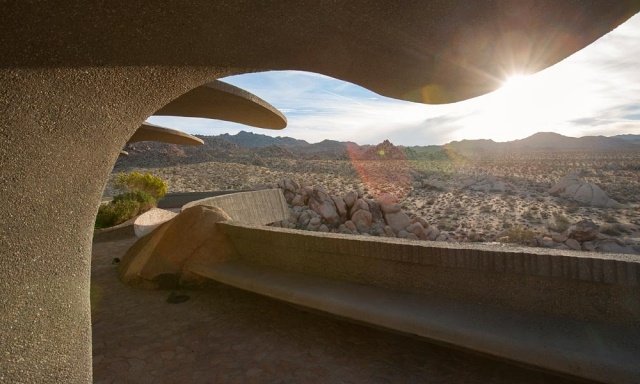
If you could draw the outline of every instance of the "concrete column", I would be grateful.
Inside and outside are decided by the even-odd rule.
[[[146,117],[178,95],[217,76],[211,68],[181,69],[180,75],[175,68],[122,67],[116,68],[40,69],[0,69],[0,165],[0,306],[2,313],[0,317],[0,382],[48,382],[75,383],[91,381],[90,262],[92,229],[104,184],[121,148]]]

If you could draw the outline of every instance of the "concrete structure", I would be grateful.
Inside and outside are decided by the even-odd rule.
[[[153,141],[183,145],[202,145],[203,141],[195,136],[173,129],[162,127],[147,123],[143,123],[135,132],[127,142],[127,144],[130,143],[144,141]]]
[[[120,277],[125,282],[143,287],[154,287],[171,282],[197,283],[207,278],[299,305],[358,321],[470,349],[502,358],[587,379],[616,383],[634,383],[640,374],[637,358],[640,354],[640,255],[605,254],[525,248],[499,244],[460,244],[365,237],[292,230],[233,222],[223,211],[207,212],[209,208],[195,204],[176,219],[136,243],[127,253],[120,267]],[[277,195],[264,193],[264,198],[272,198],[277,206]],[[223,196],[230,200],[244,194]],[[247,203],[242,200],[240,205],[249,211]]]
[[[289,214],[287,204],[282,192],[280,189],[266,189],[254,191],[241,192],[219,196],[210,197],[186,203],[182,208],[183,211],[194,206],[202,205],[200,206],[218,207],[224,211],[234,220],[249,224],[267,224],[287,219]]]
[[[447,103],[477,96],[495,89],[510,71],[526,72],[540,70],[583,48],[640,10],[638,0],[566,2],[543,0],[468,2],[464,1],[429,1],[405,4],[383,1],[348,1],[332,3],[309,1],[288,1],[265,3],[199,0],[162,5],[124,1],[109,2],[11,2],[4,4],[0,26],[0,112],[3,118],[0,128],[0,200],[2,204],[0,232],[0,346],[0,382],[89,382],[91,378],[91,347],[89,289],[91,237],[94,220],[106,179],[122,147],[144,120],[189,91],[222,76],[263,70],[292,69],[313,71],[356,83],[386,96],[428,103]]]
[[[225,120],[261,128],[276,129],[282,129],[286,127],[287,120],[284,115],[271,105],[253,94],[235,86],[216,80],[196,88],[178,97],[154,113],[156,115],[194,117]]]
[[[219,256],[225,247],[226,239],[215,234],[219,233],[217,222],[235,220],[250,224],[262,225],[286,219],[289,213],[285,199],[280,189],[255,190],[205,198],[187,203],[182,208],[181,214],[177,215],[172,212],[160,209],[152,210],[138,217],[133,225],[137,237],[145,237],[137,242],[127,253],[119,269],[121,278],[124,282],[149,287],[155,287],[156,280],[168,275],[175,275],[174,281],[188,280],[189,276],[183,276],[185,262],[194,260],[216,262],[221,260]],[[150,225],[138,225],[146,223]]]
[[[178,214],[175,212],[157,208],[152,208],[152,209],[136,217],[133,226],[136,237],[140,238],[152,232],[156,228],[162,224],[174,218]]]

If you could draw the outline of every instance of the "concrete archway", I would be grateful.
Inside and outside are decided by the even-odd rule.
[[[9,382],[89,382],[91,378],[91,338],[89,306],[89,272],[92,225],[104,183],[121,148],[147,117],[180,95],[212,79],[245,72],[276,69],[297,69],[321,73],[359,84],[387,96],[429,103],[454,102],[492,91],[509,70],[534,71],[547,67],[589,44],[640,10],[637,0],[569,2],[546,0],[468,2],[464,1],[436,1],[395,4],[385,1],[347,1],[336,4],[311,1],[283,1],[276,4],[230,1],[212,3],[204,0],[160,5],[125,1],[105,3],[65,2],[13,2],[4,6],[0,26],[0,113],[0,194],[2,223],[0,233],[0,308],[5,309],[0,320],[0,379]]]

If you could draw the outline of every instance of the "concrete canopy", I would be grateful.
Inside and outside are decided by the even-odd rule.
[[[202,145],[203,141],[197,137],[177,130],[162,127],[147,123],[143,123],[136,131],[126,143],[130,143],[144,141],[153,141],[183,145]]]
[[[0,157],[0,293],[0,346],[0,380],[8,382],[55,382],[78,383],[91,381],[91,331],[89,289],[92,227],[104,185],[121,148],[145,119],[186,92],[225,75],[267,70],[292,69],[312,71],[350,81],[387,96],[428,103],[449,103],[477,96],[495,89],[509,72],[536,71],[556,63],[594,41],[640,10],[639,0],[600,0],[570,1],[540,0],[468,2],[443,0],[400,2],[355,0],[332,2],[304,1],[255,2],[194,0],[187,2],[162,3],[115,0],[110,2],[7,2],[0,16]]]
[[[281,129],[286,127],[287,119],[274,107],[253,94],[232,85],[216,80],[194,89],[180,96],[154,113],[154,115],[193,117],[216,119],[230,121],[262,128]]]

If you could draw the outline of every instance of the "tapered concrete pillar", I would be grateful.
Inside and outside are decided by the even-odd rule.
[[[176,96],[214,77],[216,73],[213,69],[182,70],[178,77],[173,69],[135,68],[91,68],[67,70],[0,70],[0,114],[3,120],[0,126],[0,216],[2,220],[0,233],[0,382],[89,382],[91,378],[91,337],[89,292],[91,237],[94,218],[106,179],[122,146],[147,116]],[[147,94],[143,102],[139,94]]]

